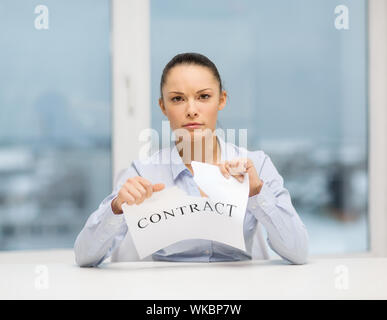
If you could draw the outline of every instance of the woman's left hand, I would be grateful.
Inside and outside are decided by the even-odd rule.
[[[254,164],[251,159],[247,158],[235,158],[235,159],[223,162],[218,165],[222,174],[227,178],[231,176],[235,177],[239,182],[243,182],[244,177],[244,173],[248,172],[249,180],[249,198],[259,193],[263,185],[263,181],[259,177]]]

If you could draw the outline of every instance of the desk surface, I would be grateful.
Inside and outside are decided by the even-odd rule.
[[[208,299],[387,299],[387,258],[310,259],[307,265],[291,265],[282,260],[209,263],[141,262],[104,263],[99,268],[81,268],[75,265],[73,250],[50,250],[46,251],[18,252],[0,252],[0,299]]]

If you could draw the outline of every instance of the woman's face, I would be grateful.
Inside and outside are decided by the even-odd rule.
[[[189,131],[191,138],[195,130],[199,130],[210,129],[212,133],[216,129],[217,113],[225,107],[227,95],[225,91],[219,92],[219,83],[209,68],[196,65],[178,65],[169,70],[165,83],[162,89],[163,99],[159,98],[159,105],[163,113],[169,120],[172,131],[183,128]],[[196,128],[185,127],[185,125],[192,122],[201,124]]]

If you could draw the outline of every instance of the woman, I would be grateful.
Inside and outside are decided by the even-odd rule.
[[[266,228],[269,246],[284,259],[294,264],[305,264],[308,253],[308,235],[305,227],[293,206],[288,192],[283,185],[283,179],[278,173],[268,155],[261,151],[252,152],[225,141],[215,134],[218,112],[225,107],[227,95],[216,67],[207,57],[196,53],[177,54],[165,67],[161,78],[159,106],[164,115],[168,118],[173,133],[182,133],[173,148],[165,148],[155,153],[146,161],[134,160],[119,180],[113,192],[103,200],[98,209],[92,213],[76,240],[74,248],[77,265],[83,266],[96,266],[112,255],[112,261],[135,261],[139,259],[124,219],[121,205],[125,202],[129,205],[139,204],[156,192],[176,185],[191,195],[206,196],[198,187],[193,180],[192,160],[218,165],[221,172],[225,177],[242,181],[248,172],[249,184],[249,197],[244,222],[244,234],[247,252],[243,251],[215,241],[200,239],[190,239],[175,243],[148,256],[143,260],[188,261],[212,262],[219,261],[232,261],[252,259],[268,259],[268,254],[258,226],[258,221]],[[199,139],[203,142],[200,146],[200,153],[197,147]],[[169,160],[167,164],[161,163],[164,158]]]

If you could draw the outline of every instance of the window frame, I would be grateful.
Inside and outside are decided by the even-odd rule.
[[[142,130],[151,127],[150,68],[150,19],[149,0],[111,0],[112,23],[111,27],[112,37],[111,49],[112,65],[112,151],[113,164],[112,169],[113,187],[122,172],[129,167],[132,161],[138,158],[139,152],[143,143],[138,138]]]
[[[369,92],[369,157],[369,224],[370,256],[387,257],[387,182],[387,147],[386,143],[387,133],[387,94],[386,90],[387,86],[387,2],[382,0],[368,0],[368,27],[369,49],[368,53],[369,61],[369,82],[368,86]]]

